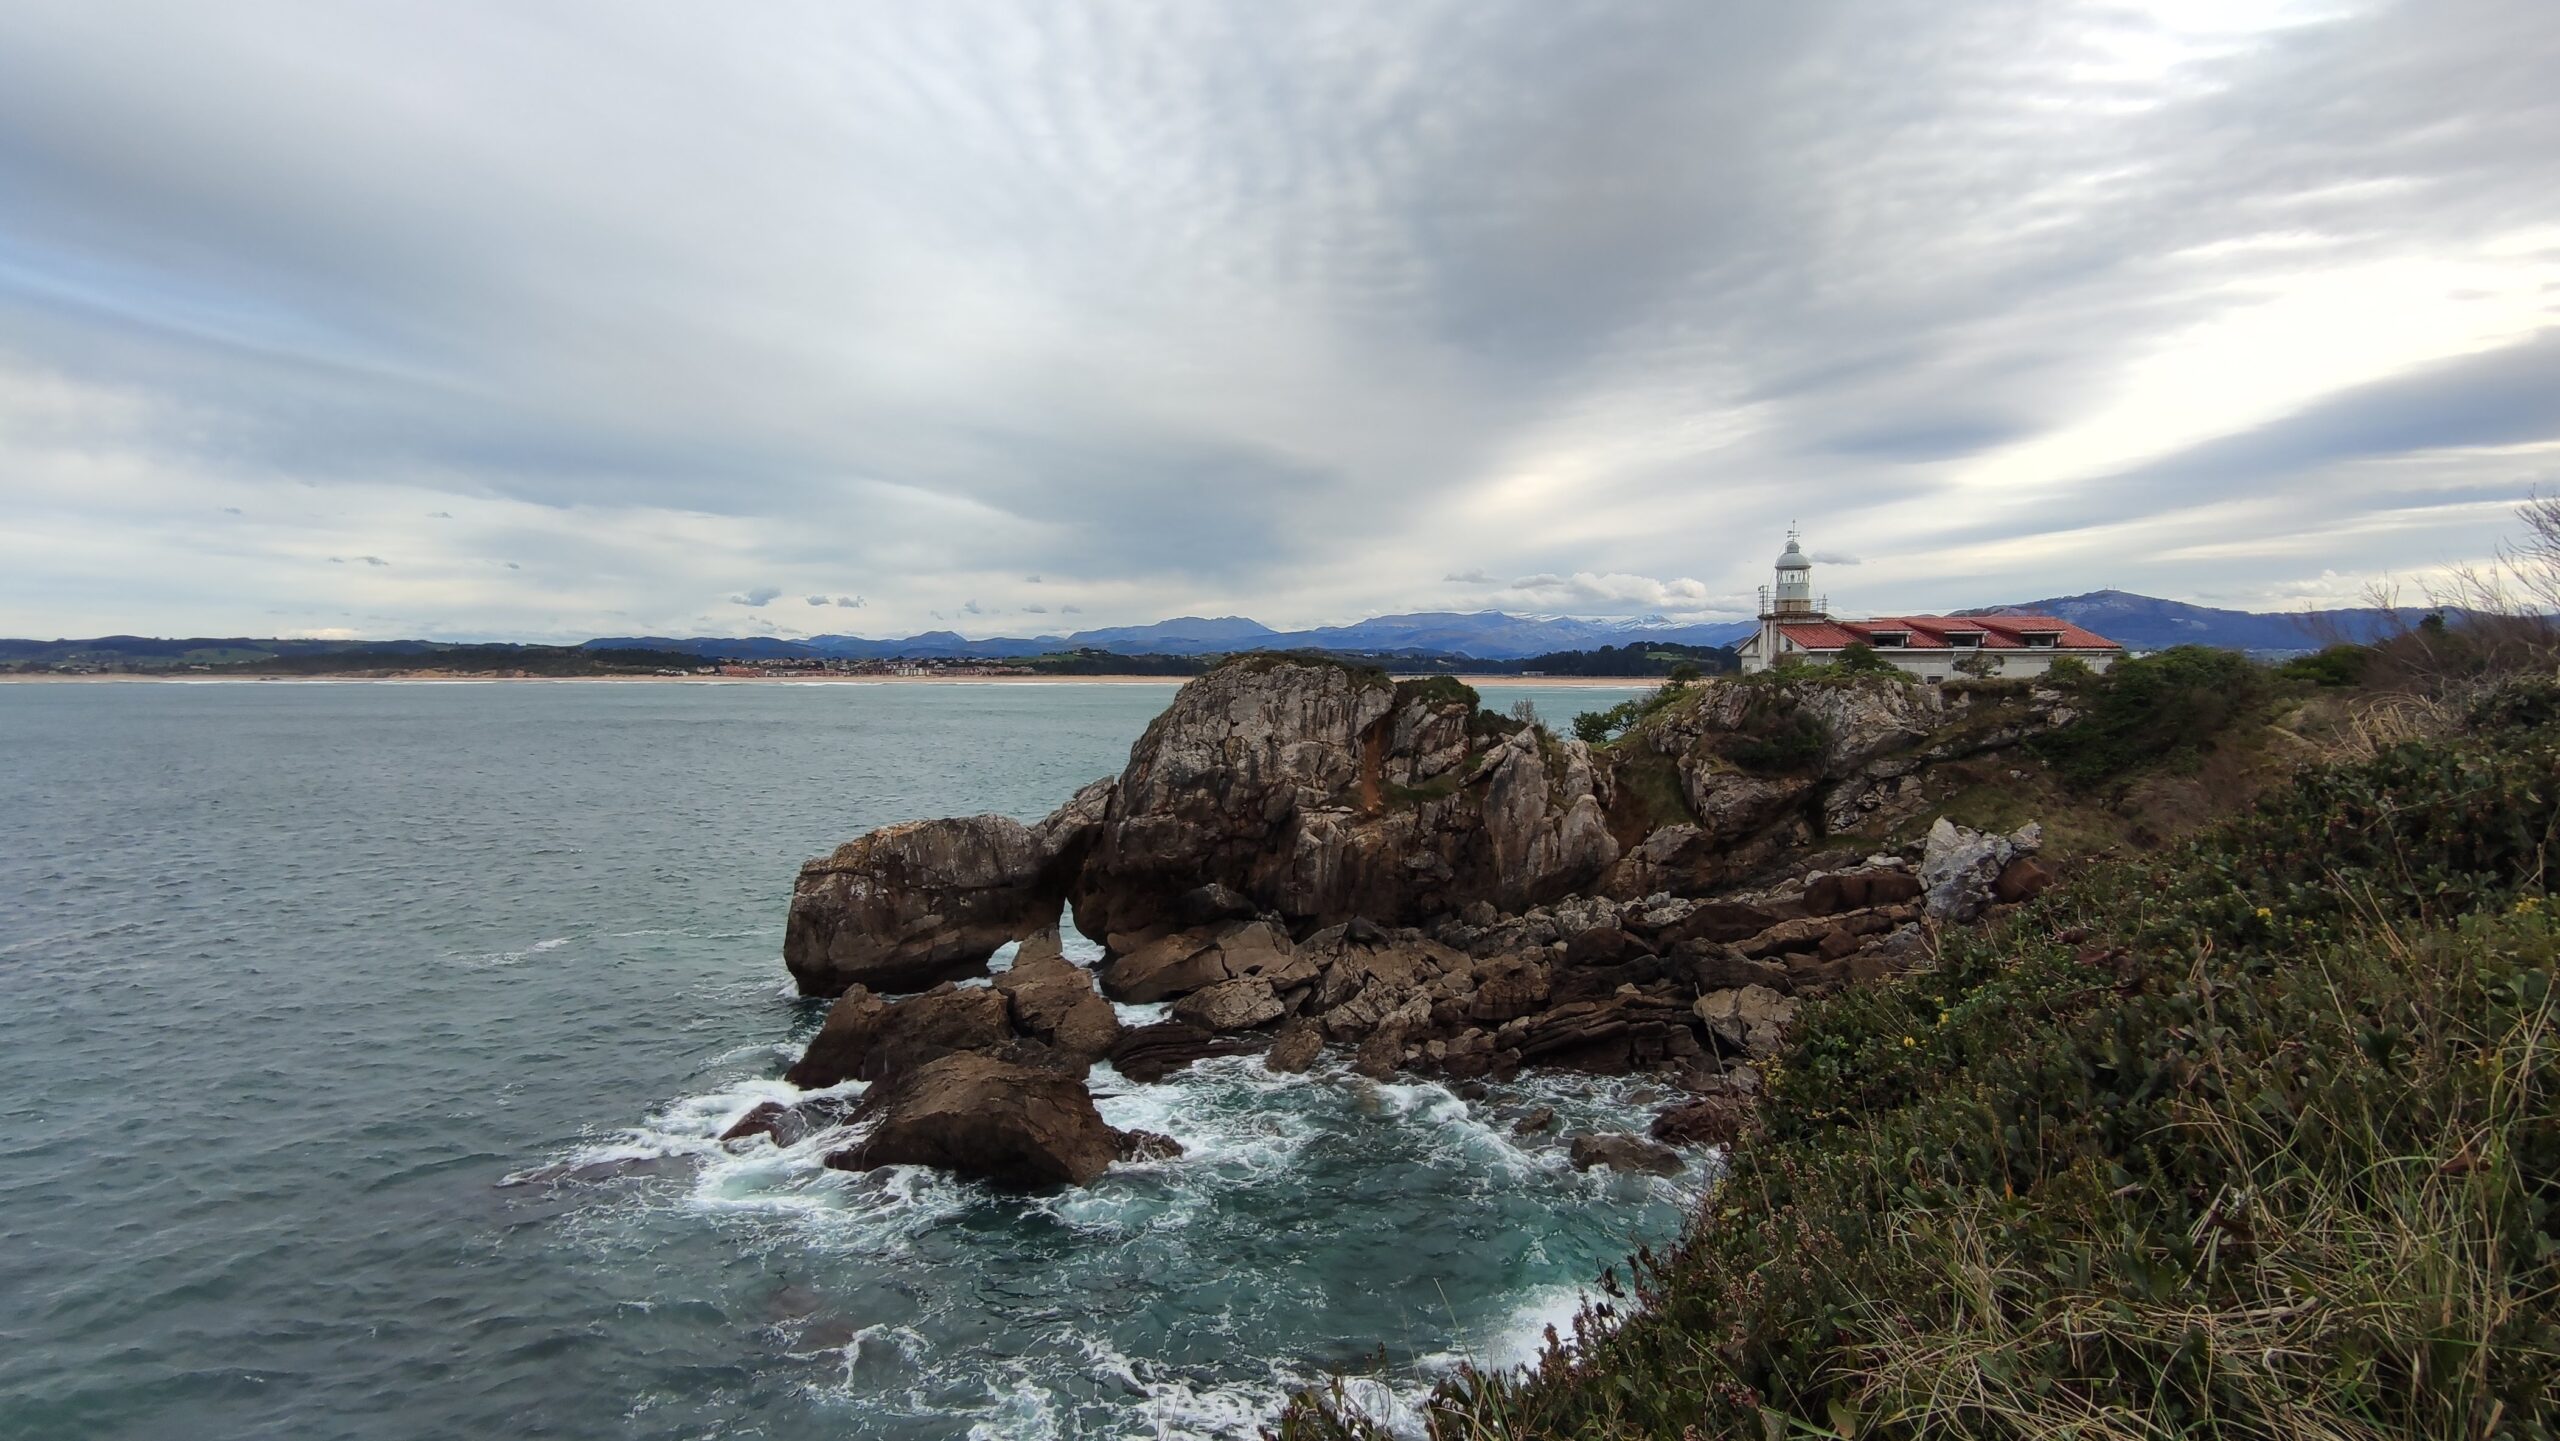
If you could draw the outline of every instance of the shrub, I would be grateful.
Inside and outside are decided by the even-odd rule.
[[[1835,669],[1842,674],[1855,675],[1887,675],[1907,679],[1913,679],[1905,671],[1882,658],[1868,642],[1856,641],[1843,648],[1834,663]]]
[[[2235,721],[2263,707],[2270,693],[2266,673],[2242,654],[2196,646],[2182,646],[2150,656],[2122,661],[2084,687],[2085,711],[2075,723],[2037,738],[2030,744],[2072,785],[2086,789],[2154,764],[2190,764]]]
[[[1661,710],[1687,694],[1689,683],[1675,675],[1654,691],[1644,696],[1625,701],[1604,710],[1577,714],[1570,723],[1577,738],[1594,745],[1603,744],[1615,738],[1637,722]]]
[[[2276,674],[2282,678],[2306,682],[2324,687],[2349,687],[2361,684],[2374,656],[2373,648],[2361,644],[2343,643],[2329,646],[2311,655],[2295,657],[2277,668]]]

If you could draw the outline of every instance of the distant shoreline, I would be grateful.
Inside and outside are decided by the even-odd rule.
[[[77,675],[41,674],[0,674],[0,683],[76,684],[123,683],[178,684],[450,684],[619,685],[642,684],[757,686],[790,685],[1139,685],[1178,686],[1191,677],[1136,675],[950,675],[902,676],[809,674],[778,677],[696,676],[497,676],[429,671],[382,674],[310,675],[121,674]],[[1459,674],[1452,678],[1479,689],[1487,686],[1565,689],[1644,689],[1660,685],[1660,677],[1573,677]]]

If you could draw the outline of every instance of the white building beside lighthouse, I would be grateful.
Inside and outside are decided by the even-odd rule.
[[[1878,658],[1929,682],[1969,675],[2024,678],[2045,674],[2059,657],[2070,656],[2100,671],[2124,655],[2123,647],[2069,622],[2045,616],[2019,614],[1879,617],[1851,621],[1830,616],[1827,598],[1818,598],[1812,589],[1812,564],[1793,529],[1775,565],[1773,584],[1762,589],[1758,631],[1738,648],[1741,669],[1748,674],[1785,664],[1827,664],[1852,644],[1866,644]]]

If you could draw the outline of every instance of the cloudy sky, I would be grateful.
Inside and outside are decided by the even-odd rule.
[[[2048,0],[1669,3],[790,3],[0,0],[0,631],[578,637],[601,633],[1042,633],[1200,612],[1308,625],[1414,608],[1719,617],[1741,612],[1795,519],[1838,607],[1903,612],[2119,587],[2219,604],[2289,609],[2490,554],[2519,496],[2560,482],[2560,37],[2549,0],[2071,5]]]

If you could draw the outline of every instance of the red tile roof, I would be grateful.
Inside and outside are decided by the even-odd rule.
[[[2054,633],[2056,647],[2067,649],[2122,649],[2116,643],[2067,621],[2043,616],[2005,614],[1986,616],[1910,616],[1779,624],[1778,630],[1800,650],[1837,650],[1857,641],[1871,641],[1876,632],[1906,632],[1908,639],[1900,649],[1927,650],[1955,649],[1946,639],[1948,632],[1980,634],[1980,650],[2028,649],[2023,637],[2029,633]]]

